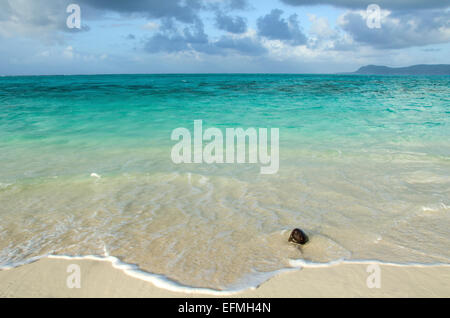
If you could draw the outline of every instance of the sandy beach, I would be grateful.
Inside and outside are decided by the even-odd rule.
[[[368,288],[366,281],[370,274],[366,272],[368,264],[348,264],[344,263],[325,267],[305,268],[279,274],[257,288],[222,296],[227,297],[377,297],[450,297],[450,266],[412,266],[380,265],[381,288]],[[0,271],[0,297],[183,297],[218,297],[216,295],[193,293],[175,292],[160,288],[149,282],[129,276],[121,270],[114,268],[110,262],[94,260],[77,260],[44,258],[35,262],[15,268]],[[79,264],[81,271],[81,288],[68,288],[66,283],[69,276],[67,269],[70,264]]]

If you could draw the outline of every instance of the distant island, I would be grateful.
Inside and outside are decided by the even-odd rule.
[[[370,65],[364,66],[360,68],[355,72],[347,73],[340,73],[343,74],[368,75],[450,75],[450,64],[440,64],[428,65],[423,64],[419,65],[415,65],[406,67],[401,67],[395,68],[384,66]]]

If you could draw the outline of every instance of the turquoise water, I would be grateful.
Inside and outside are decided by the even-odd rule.
[[[22,262],[34,256],[49,254],[87,255],[108,253],[147,271],[164,275],[182,284],[219,289],[250,284],[266,273],[287,267],[289,259],[302,258],[316,262],[328,262],[338,259],[367,259],[403,263],[449,263],[450,227],[450,77],[404,77],[317,75],[114,75],[104,76],[2,77],[0,84],[0,265]],[[202,119],[205,128],[280,128],[280,169],[276,175],[260,175],[259,165],[249,164],[173,164],[170,155],[174,142],[169,138],[173,129],[184,126],[193,132],[193,121]],[[312,236],[310,244],[301,250],[286,243],[289,230],[299,225]],[[102,178],[90,177],[93,172]]]

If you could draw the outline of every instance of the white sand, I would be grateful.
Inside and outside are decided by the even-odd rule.
[[[381,288],[368,289],[366,281],[370,274],[366,272],[368,264],[341,264],[327,267],[309,268],[277,275],[256,289],[244,291],[230,297],[450,297],[450,266],[406,266],[380,265],[381,273]],[[65,259],[43,258],[36,262],[11,269],[0,271],[0,297],[207,297],[209,295],[174,292],[159,288],[149,282],[132,277],[126,274],[121,270],[114,268],[110,262],[91,260],[71,260]],[[81,289],[69,289],[66,282],[69,275],[67,269],[70,264],[76,264],[80,266],[81,272]]]

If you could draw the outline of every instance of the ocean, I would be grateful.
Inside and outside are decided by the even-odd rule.
[[[16,266],[47,255],[113,257],[124,264],[132,264],[143,273],[154,274],[177,286],[225,291],[256,286],[280,271],[291,269],[297,261],[324,266],[341,261],[375,261],[399,264],[450,264],[450,76],[353,76],[347,75],[209,74],[175,75],[121,75],[0,77],[0,267]],[[260,174],[260,164],[174,163],[170,154],[176,142],[170,139],[174,129],[184,127],[193,132],[195,120],[202,120],[203,128],[260,128],[279,128],[279,170],[273,174]],[[287,242],[291,230],[298,226],[310,236],[310,242],[300,248]]]

